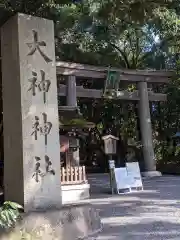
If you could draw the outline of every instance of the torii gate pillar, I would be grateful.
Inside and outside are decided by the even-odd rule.
[[[149,102],[148,95],[147,82],[140,82],[138,83],[139,97],[140,97],[139,104],[139,114],[140,122],[141,138],[143,147],[144,167],[144,171],[142,174],[143,176],[148,177],[161,176],[161,172],[156,171],[156,164],[153,146],[152,135],[151,117],[150,116]]]
[[[71,75],[69,76],[68,77],[66,87],[66,100],[67,106],[76,107],[77,107],[77,101],[76,84],[76,76]],[[78,166],[80,162],[79,149],[78,147],[77,150],[72,152],[73,158],[73,165]],[[80,140],[76,139],[76,144],[79,145],[79,141]]]

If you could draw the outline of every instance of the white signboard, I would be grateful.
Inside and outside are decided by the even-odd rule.
[[[111,169],[115,168],[115,161],[113,160],[109,160],[109,168]]]
[[[140,172],[139,163],[137,162],[132,162],[130,163],[126,163],[126,167],[128,176],[129,176],[129,180],[131,181],[131,190],[133,190],[133,188],[137,190],[138,188],[142,188],[140,189],[143,190],[143,186]]]
[[[126,192],[130,192],[130,187],[129,180],[126,167],[122,167],[124,168],[115,168],[114,170],[115,174],[115,178],[117,190],[118,194],[120,194],[121,190],[127,190],[125,189],[129,190]]]

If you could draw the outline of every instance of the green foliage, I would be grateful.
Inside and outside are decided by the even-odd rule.
[[[179,34],[180,26],[180,5],[178,0],[120,0],[84,0],[76,2],[65,0],[0,0],[0,23],[1,25],[11,16],[17,12],[21,12],[51,19],[55,22],[56,53],[57,60],[71,61],[96,65],[113,66],[121,68],[138,69],[148,68],[155,69],[174,69],[179,68],[180,44],[180,38]],[[93,122],[98,126],[95,129],[94,138],[99,139],[102,134],[109,129],[113,131],[118,135],[120,134],[125,141],[129,138],[134,138],[138,142],[137,123],[137,115],[135,105],[131,103],[102,99],[98,101],[93,99],[91,100],[81,99],[79,103],[85,119]],[[180,127],[180,78],[171,79],[167,87],[163,87],[162,91],[168,93],[168,101],[164,103],[155,104],[155,111],[152,112],[152,120],[154,135],[154,142],[156,153],[158,160],[171,158],[176,153],[167,149],[167,138],[173,135]],[[69,125],[84,126],[88,123],[78,119],[62,123]],[[126,86],[121,86],[123,91],[125,89],[131,92],[135,90],[137,86],[133,85]],[[93,139],[91,135],[89,142]],[[99,89],[98,82],[96,87]]]
[[[6,201],[0,208],[0,227],[4,229],[7,229],[14,226],[14,225],[20,217],[20,214],[19,210],[23,209],[23,207],[16,203],[8,201]]]
[[[72,127],[77,127],[84,128],[88,127],[89,129],[90,125],[92,128],[94,125],[95,124],[86,121],[85,119],[79,118],[75,119],[77,118],[72,118],[74,119],[61,121],[60,126],[62,125],[62,126],[64,125]]]

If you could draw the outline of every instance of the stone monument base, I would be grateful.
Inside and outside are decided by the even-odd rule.
[[[97,211],[89,204],[81,204],[83,205],[69,206],[63,207],[59,210],[49,210],[41,212],[40,211],[36,212],[31,212],[27,214],[24,214],[23,219],[10,233],[1,233],[0,240],[18,240],[22,239],[45,240],[82,240],[95,235],[99,233],[102,227],[99,215]]]
[[[80,201],[81,200],[88,199],[89,197],[89,193],[90,185],[88,184],[76,184],[72,185],[63,185],[61,186],[62,196],[62,204],[67,204],[76,203]]]
[[[158,177],[162,176],[162,173],[158,171],[149,171],[145,172],[141,172],[142,177],[145,177],[149,178],[154,177]]]

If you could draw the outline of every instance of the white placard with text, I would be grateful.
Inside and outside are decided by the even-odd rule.
[[[143,186],[140,172],[139,163],[137,162],[132,162],[130,163],[126,163],[126,165],[127,173],[131,182],[130,187],[133,188],[142,188],[143,190]]]
[[[115,177],[116,185],[118,194],[121,191],[119,190],[128,189],[130,190],[130,186],[129,182],[130,184],[129,180],[126,167],[122,167],[124,168],[116,168],[114,169]]]

